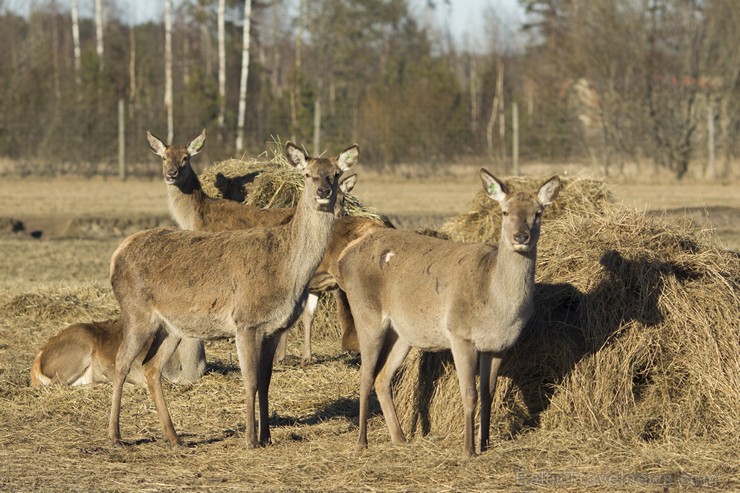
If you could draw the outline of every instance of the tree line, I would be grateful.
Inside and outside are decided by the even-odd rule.
[[[719,174],[728,173],[738,152],[740,45],[740,14],[733,0],[520,0],[527,19],[518,32],[507,32],[494,3],[479,15],[485,20],[486,40],[474,46],[419,18],[408,0],[181,0],[162,0],[165,19],[135,24],[127,21],[127,0],[38,0],[23,17],[0,4],[0,155],[18,162],[48,163],[51,170],[66,163],[114,163],[117,153],[119,100],[124,102],[128,160],[150,162],[143,136],[147,128],[164,138],[186,141],[205,127],[210,131],[207,160],[258,153],[272,140],[295,140],[312,152],[361,143],[364,164],[378,166],[414,163],[433,166],[473,157],[494,161],[507,172],[512,158],[512,114],[517,108],[519,153],[528,160],[585,160],[607,173],[618,173],[628,161],[666,168],[681,179],[692,168],[702,175],[716,149]],[[445,2],[423,2],[422,10],[445,9]],[[86,6],[95,15],[80,17],[78,7]]]

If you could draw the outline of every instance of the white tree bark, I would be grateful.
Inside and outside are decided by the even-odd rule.
[[[225,0],[219,0],[218,9],[218,51],[219,67],[218,71],[219,99],[220,105],[219,110],[218,119],[219,139],[223,136],[225,124],[226,98],[226,67],[225,44]]]
[[[104,66],[104,51],[103,28],[103,17],[102,0],[95,0],[95,15],[96,37],[96,50],[99,62],[99,70],[102,71]]]
[[[81,66],[81,53],[80,44],[79,23],[78,0],[71,0],[72,35],[73,41],[74,66],[75,72],[75,82],[78,88],[81,82],[80,76]]]
[[[244,145],[244,130],[246,110],[246,105],[247,85],[249,65],[250,39],[251,15],[251,10],[252,4],[251,0],[245,0],[244,15],[243,40],[242,63],[239,102],[236,145],[236,153],[242,153]]]
[[[168,128],[167,135],[167,143],[172,144],[174,139],[173,106],[173,89],[172,60],[172,19],[171,14],[172,0],[165,0],[165,90],[164,101],[167,113],[167,124]]]

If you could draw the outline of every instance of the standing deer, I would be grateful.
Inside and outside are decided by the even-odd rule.
[[[48,385],[52,384],[73,385],[84,385],[109,382],[113,380],[116,355],[123,337],[121,319],[71,324],[48,340],[38,351],[31,370],[31,381],[33,385]],[[195,339],[184,339],[163,369],[163,376],[173,383],[192,383],[204,374],[206,366],[205,352],[202,341]],[[136,385],[145,384],[142,363],[146,355],[146,348],[136,357],[126,381]]]
[[[296,208],[280,208],[264,209],[230,200],[209,197],[204,193],[199,179],[191,164],[191,158],[202,150],[206,140],[206,132],[204,128],[199,135],[186,145],[166,145],[156,136],[147,130],[147,140],[151,151],[162,158],[164,179],[167,186],[169,209],[174,220],[182,229],[213,232],[258,227],[273,227],[291,222]],[[336,289],[336,283],[332,282],[327,270],[331,257],[335,259],[348,243],[381,223],[372,219],[346,216],[345,197],[356,185],[356,175],[351,175],[341,180],[335,206],[335,213],[339,219],[335,225],[335,231],[325,259],[317,270],[316,278],[312,280],[308,299],[301,319],[304,327],[304,337],[301,362],[305,365],[311,362],[311,332],[320,293]],[[340,322],[343,329],[343,349],[357,349],[351,319],[340,294],[335,292],[340,312]],[[287,332],[282,334],[275,357],[276,363],[281,363],[285,359]]]
[[[289,141],[285,148],[288,161],[304,175],[304,189],[293,219],[289,224],[268,228],[226,231],[217,233],[185,231],[160,228],[135,234],[126,239],[113,255],[111,263],[111,281],[114,293],[120,305],[124,337],[117,355],[108,433],[113,444],[121,443],[120,412],[123,385],[133,361],[151,338],[153,342],[143,363],[144,374],[166,437],[173,444],[181,444],[170,417],[161,387],[162,368],[183,337],[214,339],[234,337],[247,398],[246,441],[249,448],[270,442],[268,418],[268,392],[277,340],[298,318],[308,296],[308,286],[331,240],[339,176],[357,162],[359,150],[356,145],[346,149],[336,158],[311,158]],[[255,393],[259,393],[259,443],[255,429]]]
[[[338,259],[338,280],[349,301],[356,326],[361,355],[360,415],[358,449],[367,448],[368,399],[373,383],[393,442],[405,442],[392,399],[391,384],[393,376],[412,347],[433,351],[451,349],[458,376],[464,407],[464,453],[475,456],[473,432],[477,394],[475,386],[476,364],[480,358],[480,386],[481,402],[480,451],[488,449],[491,405],[498,372],[504,353],[515,343],[533,311],[534,280],[537,245],[540,233],[540,218],[545,206],[553,202],[560,190],[560,179],[555,176],[546,181],[536,193],[509,193],[506,185],[482,168],[480,174],[487,195],[500,204],[503,218],[500,244],[463,244],[395,230],[380,230],[350,244]]]

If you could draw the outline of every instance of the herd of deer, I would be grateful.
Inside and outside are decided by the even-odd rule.
[[[464,409],[464,454],[475,455],[474,418],[478,397],[475,372],[480,372],[480,452],[488,448],[491,405],[502,357],[517,339],[533,310],[535,262],[542,210],[556,198],[561,185],[558,177],[549,178],[535,193],[510,193],[505,184],[482,168],[480,174],[486,194],[501,205],[502,227],[500,244],[464,244],[395,229],[387,222],[344,214],[344,196],[354,187],[356,175],[341,177],[360,160],[358,145],[349,146],[335,158],[310,157],[289,141],[285,150],[288,162],[303,175],[304,187],[297,208],[264,209],[206,195],[190,161],[204,146],[205,130],[186,146],[168,146],[148,131],[147,138],[151,150],[162,158],[170,211],[180,230],[163,228],[139,232],[125,239],[112,256],[110,276],[113,291],[121,309],[120,319],[71,325],[52,338],[37,353],[30,377],[35,385],[56,383],[74,385],[113,381],[113,392],[108,434],[112,444],[121,444],[119,421],[124,382],[147,384],[168,442],[182,444],[174,428],[162,391],[161,376],[175,382],[191,382],[203,375],[206,367],[204,340],[234,338],[247,398],[246,442],[249,448],[270,443],[268,392],[273,365],[285,356],[285,333],[302,316],[305,332],[302,363],[311,361],[310,331],[320,293],[334,291],[345,349],[360,350],[359,450],[367,447],[368,400],[373,385],[394,444],[406,441],[392,401],[391,380],[412,346],[431,351],[451,349],[458,376]],[[255,395],[259,396],[259,420],[255,419]]]

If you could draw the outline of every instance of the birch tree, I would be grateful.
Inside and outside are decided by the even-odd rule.
[[[172,48],[172,19],[171,14],[172,4],[172,0],[165,0],[165,92],[164,99],[167,115],[167,142],[171,144],[174,139],[173,104]]]
[[[236,145],[236,153],[242,153],[244,146],[244,131],[246,111],[246,105],[247,85],[249,65],[250,41],[251,12],[252,4],[251,0],[245,0],[244,15],[242,63],[239,100]]]
[[[80,75],[81,67],[81,53],[80,44],[79,23],[78,0],[71,0],[71,8],[72,30],[73,46],[75,81],[76,86],[79,88],[81,81]]]
[[[223,135],[225,124],[226,96],[226,66],[225,43],[225,0],[219,0],[218,7],[218,56],[219,60],[218,79],[219,101],[218,128],[218,138],[223,140]]]
[[[103,29],[103,17],[102,0],[95,0],[95,16],[96,38],[96,51],[99,62],[99,69],[102,73],[104,66],[104,52]]]

